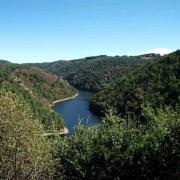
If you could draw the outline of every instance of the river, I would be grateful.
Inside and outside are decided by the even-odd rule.
[[[53,108],[54,110],[62,116],[65,122],[65,126],[67,127],[69,131],[69,135],[73,135],[74,131],[74,127],[80,123],[84,125],[90,126],[95,125],[100,123],[100,119],[89,110],[89,102],[92,95],[92,93],[85,91],[79,91],[79,95],[72,99],[57,103],[55,105]]]

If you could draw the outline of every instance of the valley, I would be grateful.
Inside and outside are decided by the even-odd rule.
[[[63,118],[65,122],[65,124],[69,131],[68,135],[70,136],[74,134],[75,130],[74,128],[79,125],[90,126],[97,125],[101,122],[100,118],[94,115],[89,109],[89,103],[91,98],[93,94],[89,92],[80,90],[78,96],[77,96],[74,97],[64,101],[60,101],[56,103],[53,107],[53,110],[56,112],[60,113],[60,114]]]
[[[65,79],[72,85],[78,89],[83,90],[93,91],[96,92],[100,90],[105,84],[133,70],[137,69],[142,66],[151,62],[155,59],[161,58],[160,57],[160,55],[156,54],[143,54],[145,55],[133,56],[107,56],[105,55],[88,57],[80,59],[69,60],[65,61],[62,60],[49,63],[45,63],[27,64],[31,66],[39,67],[49,72],[60,75],[61,76]]]
[[[119,0],[0,0],[0,120],[0,180],[180,180],[180,29],[180,0],[138,0],[134,1],[130,0],[123,1]]]
[[[18,162],[22,162],[24,158],[23,153],[28,150],[28,156],[29,160],[25,162],[23,168],[29,168],[22,173],[19,177],[24,177],[36,168],[30,163],[43,163],[38,167],[42,178],[47,174],[49,180],[52,176],[48,168],[53,166],[54,170],[53,179],[63,176],[70,180],[73,176],[79,179],[88,178],[103,178],[104,174],[112,179],[114,179],[118,173],[118,177],[132,179],[135,175],[138,179],[144,175],[153,178],[156,174],[163,178],[166,170],[164,162],[169,169],[168,176],[175,178],[178,177],[179,150],[178,146],[179,144],[180,112],[179,113],[180,98],[180,51],[178,50],[166,56],[150,55],[143,55],[135,57],[125,57],[115,60],[114,58],[110,59],[107,66],[107,57],[101,56],[100,60],[95,57],[69,62],[61,62],[66,64],[71,63],[76,68],[75,62],[79,68],[84,66],[84,60],[87,67],[90,71],[88,72],[80,68],[78,72],[74,71],[71,75],[81,80],[82,86],[71,81],[68,76],[61,76],[59,72],[68,73],[67,67],[64,64],[60,72],[58,63],[53,68],[57,67],[57,71],[53,72],[50,68],[53,63],[47,65],[43,64],[14,64],[7,61],[0,61],[0,97],[1,101],[0,108],[0,126],[2,141],[2,145],[1,151],[3,162],[2,168],[3,176],[0,177],[9,177],[6,174],[8,170],[6,162],[14,162],[14,158],[9,153],[21,147],[21,152],[18,153]],[[31,158],[34,153],[39,154],[35,159]],[[98,85],[92,86],[90,80]],[[97,77],[103,80],[98,82]],[[13,142],[11,147],[7,144]],[[112,72],[107,76],[107,71]],[[56,158],[56,164],[52,163]],[[18,141],[22,143],[17,146]],[[21,168],[20,169],[15,171],[21,172]],[[73,66],[68,68],[73,70]],[[96,71],[96,65],[99,69]],[[33,143],[31,137],[34,137]],[[84,77],[87,81],[82,80]],[[122,65],[126,60],[126,64]],[[66,134],[68,136],[60,136]],[[83,172],[84,176],[79,172]],[[115,70],[120,69],[120,72]]]

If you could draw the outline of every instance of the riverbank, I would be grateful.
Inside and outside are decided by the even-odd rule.
[[[72,99],[73,99],[79,95],[79,93],[78,93],[73,96],[66,98],[57,100],[53,102],[50,106],[52,109],[57,103],[65,101]],[[69,131],[66,127],[63,129],[61,129],[59,135],[66,135],[70,132]],[[51,136],[54,134],[50,133],[46,133],[45,135],[47,136]]]
[[[73,99],[79,95],[79,93],[75,94],[74,96],[62,99],[57,100],[53,102],[50,106],[51,108],[55,106],[55,104],[59,103],[60,102],[66,101],[72,99]]]
[[[63,135],[67,135],[69,132],[67,128],[65,126],[65,128],[60,130],[59,132],[51,133],[46,133],[42,134],[43,136],[48,137],[52,137],[56,135],[60,135],[59,136]]]

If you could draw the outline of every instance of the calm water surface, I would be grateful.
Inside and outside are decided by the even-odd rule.
[[[57,103],[54,107],[53,109],[57,112],[61,114],[61,115],[64,119],[66,127],[69,129],[69,135],[72,135],[74,132],[74,126],[78,125],[80,123],[84,125],[90,126],[95,125],[100,123],[100,119],[91,112],[90,113],[89,106],[89,102],[92,95],[92,93],[85,91],[79,91],[79,96],[75,97],[77,98],[72,99],[62,102]]]

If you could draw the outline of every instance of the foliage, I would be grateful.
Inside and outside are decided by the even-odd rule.
[[[54,126],[52,125],[56,124],[55,128],[58,129],[62,129],[64,126],[64,122],[61,116],[60,116],[55,112],[51,110],[50,109],[49,107],[44,104],[35,97],[31,96],[27,91],[16,83],[12,84],[8,83],[4,84],[3,84],[2,88],[6,90],[6,92],[10,92],[14,93],[18,97],[20,101],[25,102],[25,104],[29,106],[32,112],[39,120],[43,125],[45,130],[47,131],[51,131]]]
[[[101,89],[103,85],[120,76],[123,75],[133,69],[135,69],[147,63],[152,61],[155,57],[159,57],[158,55],[154,54],[148,54],[150,55],[134,56],[116,56],[114,57],[102,55],[100,56],[89,57],[82,59],[67,61],[59,61],[51,63],[49,63],[29,64],[32,66],[36,66],[44,69],[50,72],[61,75],[64,78],[74,86],[79,89],[81,89],[93,91],[97,91]]]
[[[144,112],[149,119],[147,123],[136,128],[133,120],[129,119],[129,123],[126,121],[118,117],[111,112],[105,118],[105,123],[95,127],[88,128],[81,126],[76,129],[76,133],[73,137],[64,139],[56,143],[55,150],[55,157],[57,158],[56,169],[56,177],[63,177],[63,179],[176,179],[180,178],[180,169],[179,165],[180,159],[180,115],[178,112],[174,112],[171,108],[159,109],[155,111],[151,108],[147,107]]]
[[[0,60],[0,83],[1,83],[6,80],[10,80],[10,75],[12,71],[13,71],[16,66],[15,64],[11,64],[10,62],[2,60]]]
[[[53,75],[42,70],[38,68],[32,68],[30,67],[26,68],[21,68],[21,67],[17,69],[16,70],[13,74],[13,76],[17,82],[27,90],[31,92],[33,96],[34,96],[45,103],[51,103],[56,100],[61,99],[63,99],[71,96],[75,94],[77,91],[60,77]]]
[[[7,91],[7,92],[11,92],[15,94],[19,99],[27,104],[30,108],[32,112],[43,124],[46,131],[50,131],[54,128],[59,129],[57,130],[64,128],[64,122],[62,118],[53,111],[50,106],[51,103],[56,100],[65,98],[74,95],[77,91],[61,78],[43,71],[41,69],[28,67],[29,68],[24,68],[20,65],[14,64],[4,61],[0,61],[0,86],[1,84],[0,90],[3,89]]]
[[[75,94],[76,90],[70,86],[67,82],[63,81],[61,77],[50,74],[38,68],[33,68],[28,65],[20,65],[12,64],[6,61],[0,61],[0,163],[0,179],[180,179],[180,113],[179,109],[180,101],[180,51],[178,51],[162,58],[158,57],[157,61],[150,64],[145,63],[154,60],[155,54],[133,57],[115,57],[101,56],[66,62],[60,61],[54,63],[40,64],[43,68],[51,68],[58,73],[60,68],[66,77],[72,77],[73,81],[68,80],[73,84],[80,88],[97,90],[103,85],[103,90],[96,94],[91,103],[91,108],[96,112],[100,114],[106,114],[101,124],[96,126],[90,127],[80,126],[76,127],[75,135],[71,137],[58,138],[58,130],[63,127],[62,121],[56,113],[52,111],[49,105],[55,100],[68,97]],[[53,139],[46,139],[45,134],[45,130],[55,133]],[[113,80],[111,79],[117,79],[108,85],[103,83]],[[146,65],[137,70],[136,68],[144,64]],[[129,72],[135,68],[135,72]]]
[[[119,114],[125,115],[132,114],[132,116],[141,114],[142,108],[143,103],[149,103],[154,108],[166,105],[176,106],[176,104],[180,104],[180,51],[177,51],[169,55],[161,58],[161,59],[151,63],[112,82],[108,85],[101,91],[94,96],[91,102],[90,106],[92,111],[100,115],[105,114],[106,108],[109,106],[113,107]]]
[[[52,161],[51,148],[51,144],[46,138],[42,136],[44,132],[42,125],[33,115],[29,107],[24,104],[17,98],[15,94],[5,91],[1,91],[0,94],[0,147],[0,179],[38,179],[52,175],[50,170]]]

